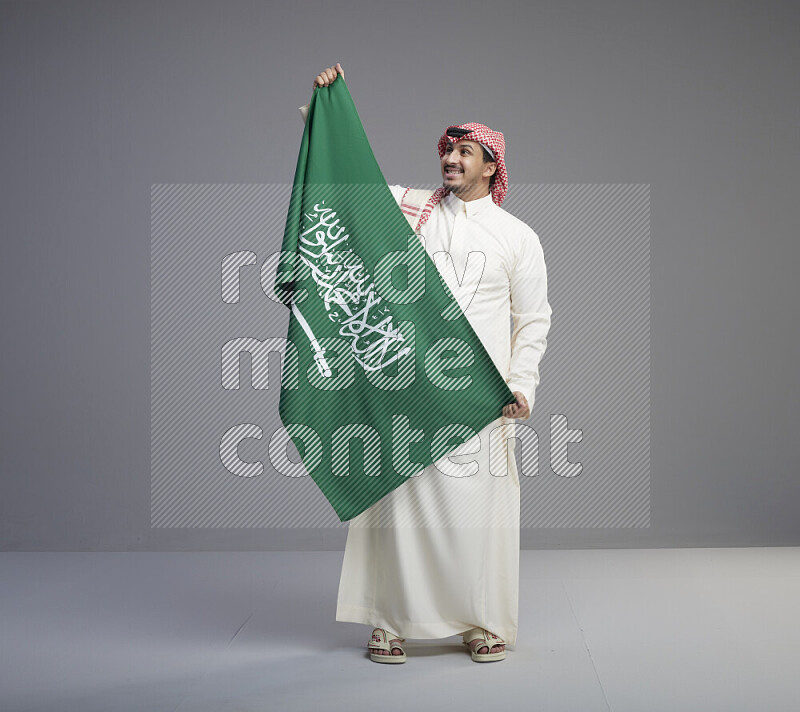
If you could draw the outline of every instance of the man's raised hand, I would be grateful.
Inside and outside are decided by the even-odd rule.
[[[336,63],[336,65],[332,67],[328,67],[319,74],[317,76],[314,81],[314,89],[327,86],[334,81],[340,73],[344,79],[344,72],[340,63]]]
[[[504,406],[502,413],[504,417],[519,419],[526,419],[530,417],[530,412],[528,403],[524,395],[520,392],[515,391],[513,393],[516,398],[516,403],[511,404]]]

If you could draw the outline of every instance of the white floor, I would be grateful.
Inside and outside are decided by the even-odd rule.
[[[737,549],[522,551],[519,643],[501,663],[474,664],[459,638],[407,642],[408,662],[402,665],[372,664],[364,650],[370,631],[364,626],[334,621],[341,552],[221,553],[0,553],[0,711],[160,712],[241,711],[500,709],[656,712],[660,710],[777,712],[800,709],[800,617],[800,548]]]

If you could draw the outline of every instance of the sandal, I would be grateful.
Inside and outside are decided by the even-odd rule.
[[[485,646],[480,644],[473,646],[469,644],[478,639],[483,640],[489,652],[494,645],[505,645],[505,641],[496,635],[482,628],[476,627],[462,634],[464,644],[470,647],[472,660],[478,662],[486,662],[503,660],[506,656],[506,651],[481,653],[475,652]]]
[[[370,651],[370,657],[372,661],[382,663],[402,663],[406,662],[407,656],[401,645],[396,641],[404,642],[406,640],[398,636],[388,637],[389,632],[381,628],[375,628],[372,633],[372,637],[368,647]],[[371,650],[387,650],[389,655],[380,654]],[[392,650],[396,648],[401,651],[401,655],[393,655]]]

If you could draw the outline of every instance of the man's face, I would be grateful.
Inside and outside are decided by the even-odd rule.
[[[450,190],[457,195],[477,191],[489,193],[489,180],[496,168],[496,163],[483,163],[483,149],[478,142],[463,139],[453,143],[448,142],[441,160],[441,168],[443,180],[443,187]]]

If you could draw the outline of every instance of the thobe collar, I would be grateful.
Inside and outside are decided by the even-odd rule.
[[[448,209],[456,213],[464,213],[468,218],[472,218],[480,213],[493,203],[491,192],[480,199],[469,201],[464,201],[455,194],[450,192],[441,199]]]

